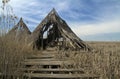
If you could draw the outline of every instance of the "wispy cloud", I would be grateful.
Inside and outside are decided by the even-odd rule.
[[[93,35],[107,33],[113,33],[120,32],[120,22],[118,21],[114,21],[112,22],[107,22],[92,24],[86,24],[82,25],[78,23],[73,23],[69,26],[72,26],[73,31],[79,36],[85,36],[83,35],[87,36],[85,35],[89,36],[87,35]]]
[[[26,21],[30,22],[27,24],[31,30],[34,30],[36,27],[41,21],[48,13],[53,7],[57,10],[59,15],[65,20],[69,23],[68,24],[74,31],[78,36],[90,35],[94,35],[106,33],[111,33],[120,32],[120,22],[119,24],[120,18],[120,1],[118,0],[11,0],[10,3],[14,10],[15,14],[19,17],[23,17],[25,21]]]

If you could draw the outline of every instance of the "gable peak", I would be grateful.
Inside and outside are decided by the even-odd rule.
[[[54,7],[50,12],[49,15],[53,15],[51,14],[55,15],[58,15],[57,11],[56,11]]]
[[[22,23],[23,25],[24,22],[22,16],[19,21],[20,25]]]

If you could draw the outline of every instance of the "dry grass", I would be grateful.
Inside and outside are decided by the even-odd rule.
[[[59,58],[65,58],[66,56],[74,61],[72,68],[80,68],[84,69],[86,73],[91,74],[99,75],[101,79],[120,79],[120,42],[88,42],[90,46],[91,46],[96,50],[95,52],[91,52],[71,51],[60,51],[59,54],[60,52]],[[1,37],[0,38],[0,73],[3,73],[5,75],[9,75],[9,74],[14,76],[15,75],[16,75],[22,79],[22,72],[20,72],[19,67],[20,69],[23,65],[21,63],[26,57],[30,56],[37,51],[34,51],[29,47],[24,44],[25,43],[19,42],[18,42],[10,38],[10,37],[3,36]],[[3,76],[5,77],[4,79],[10,79],[10,77],[8,76]],[[64,67],[69,68],[71,67],[64,66]],[[3,79],[4,78],[2,76],[1,79]],[[12,79],[14,79],[13,77]]]
[[[14,79],[15,76],[19,76],[22,77],[21,74],[22,76],[22,72],[20,72],[20,67],[21,69],[23,65],[21,63],[25,58],[31,55],[33,55],[31,54],[35,52],[32,50],[30,50],[32,49],[24,44],[25,43],[15,41],[15,40],[8,36],[1,36],[0,39],[0,73],[4,74],[4,78],[5,79],[10,79],[10,76],[5,76],[6,75],[13,75],[13,78],[11,79]],[[3,79],[3,75],[2,77],[0,77],[2,79]],[[22,79],[21,77],[20,79]]]
[[[120,42],[88,42],[90,46],[91,46],[97,51],[91,52],[84,52],[76,51],[72,52],[74,51],[65,52],[65,51],[61,53],[62,54],[58,57],[63,57],[64,55],[64,58],[66,54],[69,58],[70,59],[74,60],[74,63],[72,68],[80,68],[84,69],[86,73],[91,74],[99,75],[100,77],[100,79],[120,79]],[[70,67],[64,66],[68,68]]]

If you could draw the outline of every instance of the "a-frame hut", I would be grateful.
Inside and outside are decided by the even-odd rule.
[[[13,39],[17,41],[19,41],[23,42],[27,41],[29,36],[30,36],[31,33],[27,26],[24,22],[22,18],[20,18],[19,22],[8,32],[8,36],[9,34],[12,38]]]
[[[58,14],[55,10],[54,7],[50,12],[42,21],[33,32],[32,35],[33,40],[32,38],[32,40],[34,48],[40,49],[42,49],[40,48],[45,49],[49,47],[58,47],[60,49],[65,49],[80,50],[91,50],[91,48],[76,35],[70,28],[67,24]]]

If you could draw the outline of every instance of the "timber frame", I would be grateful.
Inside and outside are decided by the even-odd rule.
[[[42,21],[33,32],[31,36],[32,36],[33,40],[32,39],[33,45],[33,47],[39,49],[46,49],[46,47],[58,47],[61,51],[61,49],[65,49],[66,51],[66,49],[79,50],[83,49],[84,50],[89,50],[93,49],[89,46],[83,41],[78,37],[77,36],[70,28],[67,24],[58,14],[54,8],[53,8],[47,16]]]
[[[36,28],[32,33],[31,33],[26,25],[23,21],[22,18],[20,20],[17,25],[16,25],[7,33],[9,34],[13,34],[13,37],[17,35],[15,38],[22,40],[26,39],[27,36],[27,42],[28,45],[33,47],[33,49],[41,49],[54,48],[61,50],[61,49],[68,50],[68,49],[73,50],[92,50],[92,48],[79,38],[71,29],[68,25],[58,14],[54,8],[48,13],[48,14]],[[22,28],[22,30],[21,30],[18,28]],[[16,34],[20,34],[18,35]]]

